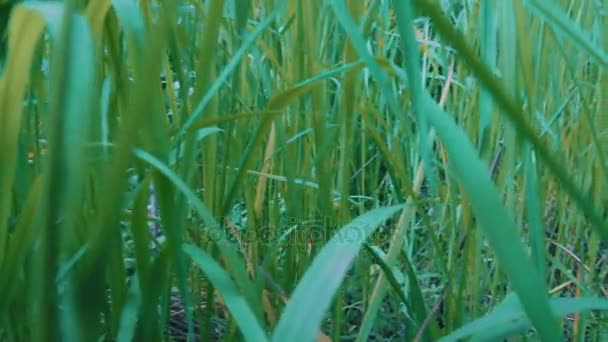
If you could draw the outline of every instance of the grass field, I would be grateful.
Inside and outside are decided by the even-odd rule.
[[[444,341],[481,340],[608,341],[608,161],[608,3],[600,0],[410,0],[210,0],[202,1],[116,0],[0,1],[0,341],[159,341],[172,340],[279,341]]]

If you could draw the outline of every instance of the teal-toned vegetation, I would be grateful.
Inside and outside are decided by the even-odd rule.
[[[116,0],[0,1],[0,341],[153,341],[176,340],[315,341],[608,340],[608,161],[608,3],[584,0],[410,0],[210,0],[200,1]]]

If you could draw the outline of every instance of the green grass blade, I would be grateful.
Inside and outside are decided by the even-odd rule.
[[[255,30],[246,36],[239,48],[232,57],[226,66],[222,70],[218,76],[210,86],[203,97],[199,102],[186,122],[181,127],[178,136],[181,136],[187,132],[190,128],[200,117],[203,113],[206,107],[219,90],[224,84],[231,74],[237,67],[243,57],[254,43],[257,38],[269,27],[277,15],[283,10],[283,6],[277,6],[267,17],[256,26]]]
[[[483,317],[469,323],[441,339],[442,342],[459,341],[470,336],[473,340],[489,341],[487,340],[502,340],[519,333],[525,333],[531,326],[530,322],[522,308],[517,296],[512,293],[493,310]],[[562,317],[570,314],[596,310],[608,311],[608,300],[595,298],[557,298],[551,300],[550,304],[557,316]]]
[[[536,161],[528,144],[524,145],[524,151],[523,155],[525,159],[526,185],[525,192],[526,204],[526,216],[528,220],[528,224],[530,233],[531,247],[531,257],[542,279],[545,279],[547,274],[545,252],[545,243],[546,243],[544,227],[541,215],[541,204],[539,196],[537,169]]]
[[[226,259],[228,269],[230,270],[235,279],[238,286],[241,291],[246,291],[246,297],[249,302],[256,303],[260,298],[253,298],[254,294],[251,292],[252,288],[251,282],[247,276],[247,273],[244,267],[245,263],[243,259],[237,252],[235,244],[229,241],[225,231],[221,228],[220,224],[215,218],[207,207],[177,174],[166,165],[149,153],[139,149],[135,149],[134,154],[140,159],[148,163],[155,168],[165,177],[181,192],[204,222],[206,226],[214,236],[220,237],[216,244],[222,254]]]
[[[85,180],[83,165],[83,147],[89,138],[89,122],[95,101],[95,77],[92,71],[96,64],[94,44],[87,19],[74,13],[68,5],[62,17],[63,21],[60,32],[54,45],[54,52],[51,70],[51,85],[53,97],[50,106],[51,129],[49,135],[49,158],[46,191],[48,195],[45,213],[46,228],[44,232],[43,290],[42,305],[45,309],[45,323],[40,331],[41,336],[51,339],[59,333],[55,320],[59,314],[55,306],[64,300],[66,307],[65,315],[61,315],[61,323],[70,335],[80,336],[82,327],[77,324],[77,317],[72,302],[74,293],[69,285],[65,298],[58,298],[55,286],[59,263],[66,252],[79,248],[77,243],[71,238],[77,230],[77,221],[80,216],[79,209],[82,205],[81,187]]]
[[[268,337],[245,299],[239,292],[237,287],[223,268],[210,256],[202,250],[192,244],[187,244],[182,247],[184,251],[207,276],[215,288],[220,292],[225,303],[240,329],[245,340],[253,342],[258,341],[268,341]]]
[[[141,296],[141,292],[139,282],[139,277],[135,276],[133,279],[129,289],[128,298],[123,310],[121,317],[120,326],[118,331],[117,342],[125,342],[132,341],[135,333],[137,323],[142,299]]]
[[[320,251],[306,271],[292,295],[288,304],[284,310],[273,334],[273,341],[292,341],[296,340],[309,341],[314,340],[322,320],[334,295],[341,283],[353,260],[366,240],[382,223],[404,207],[403,204],[389,207],[375,209],[360,216],[338,231],[335,235]]]
[[[506,273],[508,274],[515,292],[519,295],[526,311],[543,339],[554,341],[561,340],[557,327],[551,314],[544,282],[539,273],[535,272],[532,264],[525,252],[512,217],[503,206],[485,165],[481,161],[477,155],[474,147],[466,135],[440,107],[427,97],[425,109],[429,117],[429,121],[436,130],[438,135],[443,141],[450,157],[450,163],[456,176],[466,191],[479,224],[489,241]]]
[[[18,149],[17,148],[18,138],[22,120],[22,102],[24,98],[34,51],[43,31],[45,24],[43,17],[37,12],[21,6],[17,6],[14,11],[9,23],[8,52],[6,65],[0,81],[0,144],[2,148],[0,156],[0,250],[4,251],[6,247],[8,227],[6,225],[11,207],[11,201],[10,190],[15,180],[15,175]],[[0,263],[2,263],[4,253],[0,253]]]
[[[481,36],[480,47],[482,60],[490,69],[494,69],[496,62],[496,56],[497,52],[496,45],[496,31],[495,27],[496,23],[494,2],[490,1],[485,1],[480,4],[483,15],[480,16]],[[480,110],[479,117],[478,140],[478,146],[481,152],[489,152],[489,141],[490,126],[492,121],[494,108],[491,96],[485,88],[480,89],[479,104]]]
[[[146,29],[143,16],[138,6],[136,1],[130,0],[112,0],[112,6],[118,18],[121,25],[122,25],[129,44],[136,48],[144,49]]]
[[[463,57],[465,62],[494,97],[496,103],[502,107],[504,113],[517,130],[518,135],[530,141],[539,156],[546,164],[555,177],[559,179],[567,193],[571,196],[578,207],[587,217],[591,222],[599,235],[608,240],[608,230],[605,225],[605,221],[599,214],[589,199],[578,187],[559,160],[551,152],[532,127],[523,116],[521,112],[522,105],[509,96],[500,82],[479,60],[462,35],[455,31],[444,17],[440,9],[435,5],[423,0],[415,0],[416,5],[433,19],[439,32],[447,38],[455,47]]]
[[[580,50],[585,52],[604,68],[608,68],[608,54],[590,40],[588,34],[582,31],[578,25],[574,22],[553,2],[545,0],[526,0],[524,3],[557,31],[566,35],[574,45],[576,45]]]
[[[33,184],[29,193],[23,209],[22,216],[15,229],[16,233],[11,236],[9,247],[4,252],[4,262],[0,264],[0,274],[16,274],[19,266],[22,265],[34,245],[34,241],[40,230],[40,225],[35,224],[36,214],[40,209],[40,203],[43,192],[43,179],[39,176]],[[0,277],[0,290],[4,294],[0,300],[0,308],[7,308],[13,292],[18,285],[12,277]],[[4,318],[5,310],[0,310],[0,321]]]
[[[218,224],[212,214],[204,204],[188,186],[185,182],[178,178],[174,171],[160,161],[151,154],[141,149],[135,149],[134,154],[139,158],[153,166],[172,182],[187,198],[192,204],[201,216],[210,227],[216,227]]]
[[[434,171],[435,169],[434,161],[432,157],[432,146],[428,138],[429,130],[427,119],[423,110],[424,96],[425,89],[424,88],[420,63],[419,45],[416,38],[414,28],[411,24],[413,21],[413,5],[408,1],[397,1],[394,3],[396,18],[397,30],[400,36],[402,49],[407,57],[405,59],[407,78],[410,92],[410,98],[416,117],[417,134],[419,147],[419,152],[425,165],[424,170],[430,183],[431,195],[435,196],[438,188],[439,181]]]

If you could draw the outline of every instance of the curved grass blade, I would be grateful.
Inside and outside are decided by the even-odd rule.
[[[589,199],[577,186],[566,170],[559,162],[557,158],[553,155],[521,113],[522,106],[514,99],[510,97],[498,79],[479,60],[476,54],[467,44],[463,36],[453,29],[438,7],[424,0],[415,0],[415,5],[433,20],[438,31],[450,41],[462,56],[465,63],[469,65],[471,70],[480,81],[492,95],[497,104],[501,106],[504,113],[517,130],[518,134],[531,142],[541,159],[547,164],[550,171],[559,180],[566,191],[572,198],[577,206],[589,219],[597,233],[604,239],[608,239],[608,230],[605,225],[605,221],[599,214]]]
[[[524,250],[512,218],[502,205],[498,195],[486,168],[480,160],[471,142],[462,130],[430,97],[427,92],[422,92],[421,109],[426,113],[428,121],[436,130],[439,137],[443,140],[450,158],[450,163],[454,168],[454,173],[466,190],[471,200],[474,212],[482,228],[486,234],[501,263],[512,281],[515,291],[521,296],[526,310],[543,337],[549,340],[560,340],[557,327],[548,313],[551,312],[548,302],[543,280],[534,271],[531,263]],[[378,82],[384,82],[386,77],[373,61],[371,55],[367,49],[358,49],[362,59],[368,63],[371,72]],[[336,15],[342,15],[343,24],[348,26],[348,32],[352,39],[361,43],[362,37],[352,26],[352,22],[342,13],[336,10]],[[384,87],[385,96],[392,97],[392,90],[388,87]],[[334,3],[341,4],[340,0]]]
[[[183,247],[183,251],[190,256],[197,266],[203,271],[215,288],[221,293],[223,301],[229,309],[245,340],[253,342],[262,341],[268,341],[268,337],[245,299],[239,292],[237,287],[226,272],[212,257],[196,246],[186,243]]]
[[[207,136],[221,132],[223,132],[223,130],[217,127],[205,127],[199,129],[196,134],[195,138],[194,138],[197,143],[203,140]],[[170,153],[169,162],[171,166],[177,165],[177,161],[183,157],[184,149],[183,143],[181,143],[179,148],[174,148]]]
[[[429,121],[443,141],[448,153],[455,175],[464,188],[470,198],[473,211],[479,223],[512,283],[514,290],[521,298],[525,309],[543,339],[550,341],[561,341],[559,331],[553,319],[547,298],[544,282],[539,273],[535,271],[530,259],[525,252],[513,219],[503,206],[486,168],[477,155],[475,148],[462,129],[456,125],[452,118],[427,96],[424,107],[429,117]]]
[[[510,293],[496,308],[486,315],[469,323],[439,340],[443,342],[459,341],[469,337],[474,340],[488,341],[489,340],[502,340],[516,334],[525,332],[532,326],[521,306],[519,299],[514,293]],[[551,306],[553,310],[560,318],[573,313],[580,313],[593,310],[599,310],[608,311],[608,300],[597,298],[557,298],[550,301]]]
[[[195,193],[191,191],[187,184],[184,182],[170,169],[166,165],[149,153],[140,149],[135,149],[134,154],[139,158],[157,169],[166,177],[184,194],[194,207],[206,224],[210,225],[212,227],[216,227],[217,223],[215,219],[204,203],[199,200]]]
[[[17,150],[18,137],[22,120],[23,102],[34,52],[45,26],[43,15],[37,11],[33,11],[23,6],[18,6],[13,10],[9,25],[8,50],[7,62],[0,83],[0,147],[1,145],[0,155],[0,251],[5,251],[8,230],[6,226],[11,205],[11,188],[14,182],[17,159]],[[0,265],[2,262],[5,253],[0,253]]]
[[[219,238],[216,244],[218,248],[227,261],[227,267],[235,278],[237,284],[241,291],[246,291],[248,301],[255,303],[256,301],[255,294],[251,293],[252,286],[244,267],[245,263],[236,250],[236,246],[228,240],[225,231],[221,229],[219,224],[211,212],[207,207],[188,186],[185,182],[181,179],[170,169],[166,165],[149,153],[140,149],[134,149],[135,155],[155,168],[163,175],[183,194],[197,213],[203,220],[206,226],[210,228]]]
[[[410,321],[409,323],[414,327],[418,325],[412,317],[412,313],[418,313],[414,310],[412,310],[412,306],[405,293],[395,274],[399,274],[401,279],[405,277],[403,275],[398,273],[398,270],[394,270],[385,260],[386,256],[381,255],[382,251],[378,247],[370,245],[367,242],[364,246],[366,250],[380,267],[388,282],[399,297],[407,309],[406,315],[407,315]],[[417,283],[417,279],[414,272],[408,272],[408,276],[414,275],[414,279],[410,278],[408,281]],[[426,307],[424,310],[419,312],[426,312]],[[367,339],[370,336],[366,336]],[[359,340],[360,333],[358,337]]]
[[[273,341],[313,341],[317,335],[318,329],[335,293],[343,280],[352,261],[359,252],[367,238],[387,219],[404,208],[404,204],[375,209],[360,216],[338,231],[334,237],[324,246],[306,271],[292,295],[290,301],[284,310],[273,334]]]
[[[144,18],[140,10],[136,1],[130,0],[112,0],[112,6],[120,22],[123,27],[130,44],[139,49],[144,49],[139,52],[146,50],[144,45],[146,30]]]

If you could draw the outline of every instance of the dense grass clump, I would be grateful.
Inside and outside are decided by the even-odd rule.
[[[8,0],[0,5],[0,341],[144,341],[177,340],[317,341],[554,340],[598,341],[608,339],[608,226],[606,221],[608,104],[608,9],[602,1],[472,1],[214,0],[202,1],[110,0],[23,2]]]

